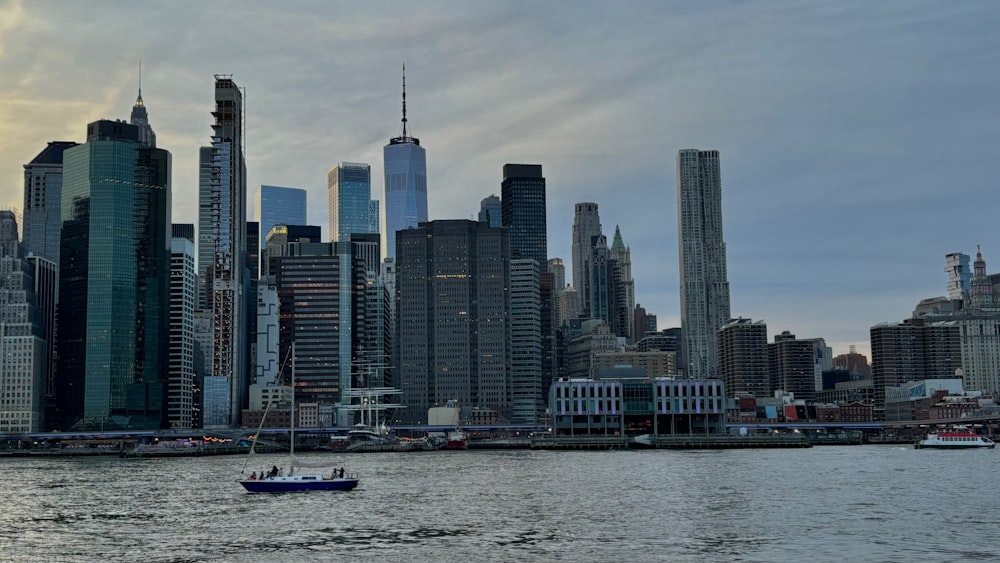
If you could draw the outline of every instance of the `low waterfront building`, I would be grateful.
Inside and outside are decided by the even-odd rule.
[[[644,352],[626,351],[624,352],[607,352],[594,354],[592,360],[592,369],[599,373],[605,369],[626,366],[636,368],[642,371],[645,377],[650,378],[675,375],[677,371],[675,352],[655,351]]]
[[[716,379],[699,380],[666,378],[649,379],[567,379],[554,382],[550,390],[549,402],[553,433],[557,435],[585,435],[698,434],[720,434],[725,432],[725,398],[723,381]]]
[[[914,381],[909,381],[900,385],[885,387],[885,418],[886,422],[918,420],[929,420],[930,416],[929,411],[932,405],[938,402],[945,396],[966,395],[960,378],[943,378],[941,379],[925,379]]]

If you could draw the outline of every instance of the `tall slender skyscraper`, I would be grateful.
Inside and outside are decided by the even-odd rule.
[[[501,186],[502,225],[509,230],[512,257],[524,257],[534,259],[538,264],[539,273],[544,273],[547,268],[546,184],[541,165],[527,164],[504,164],[503,169],[503,180]]]
[[[597,203],[587,202],[575,204],[575,213],[572,231],[572,283],[581,299],[580,305],[583,310],[589,310],[587,299],[590,293],[587,265],[590,259],[594,238],[603,234],[599,216]]]
[[[171,245],[169,378],[167,386],[167,426],[171,428],[193,428],[194,392],[196,388],[194,358],[194,315],[197,299],[197,275],[195,263],[194,224],[174,224],[172,231]]]
[[[261,185],[254,198],[254,208],[255,218],[259,224],[259,236],[258,243],[261,249],[266,245],[266,235],[274,225],[308,225],[307,214],[307,193],[306,189],[265,185]]]
[[[59,360],[56,392],[60,429],[159,428],[163,419],[168,368],[170,248],[170,153],[141,144],[139,127],[119,121],[97,121],[88,125],[86,143],[64,151],[59,294]]]
[[[211,377],[224,379],[229,396],[221,396],[221,380],[212,380],[210,394],[206,383],[205,412],[223,413],[229,425],[238,425],[242,405],[248,403],[247,334],[247,305],[244,297],[248,284],[246,278],[246,170],[243,147],[243,128],[244,118],[241,91],[229,75],[215,75],[215,105],[212,144],[200,150],[198,266],[202,284],[200,298],[202,308],[213,312],[213,349]],[[207,405],[210,397],[220,405]]]
[[[428,211],[426,173],[426,154],[418,139],[409,135],[406,113],[405,64],[403,70],[402,136],[392,138],[389,144],[385,146],[383,155],[385,180],[384,184],[386,216],[386,239],[387,257],[395,259],[396,232],[406,229],[415,228],[421,223],[428,221]]]
[[[335,242],[349,242],[351,234],[379,234],[379,201],[371,199],[370,164],[361,163],[341,162],[328,171],[328,192],[329,238]],[[380,256],[376,262],[380,262]]]
[[[682,329],[684,338],[685,376],[692,378],[718,377],[717,331],[730,320],[730,295],[727,274],[726,247],[723,238],[721,199],[721,177],[718,151],[708,150],[687,149],[679,151],[677,158],[677,197],[680,291]]]

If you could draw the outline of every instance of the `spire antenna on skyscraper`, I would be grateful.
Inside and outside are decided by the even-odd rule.
[[[405,74],[405,61],[402,68],[402,138],[408,138],[407,129],[406,104]]]
[[[138,87],[138,94],[136,102],[134,107],[143,107],[144,105],[141,95],[141,57],[139,60]]]

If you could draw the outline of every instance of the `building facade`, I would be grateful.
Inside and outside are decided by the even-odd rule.
[[[719,151],[686,149],[679,151],[677,158],[677,199],[681,317],[684,341],[685,375],[696,378],[717,376],[718,361],[716,332],[730,320],[730,294],[727,273],[726,245],[724,241],[721,202],[721,177]]]
[[[525,257],[534,259],[538,265],[540,273],[545,273],[548,263],[547,242],[546,186],[541,165],[529,164],[504,164],[503,169],[503,179],[501,185],[502,223],[509,231],[512,257]]]
[[[215,75],[215,110],[211,113],[215,117],[211,146],[200,148],[198,256],[200,308],[212,312],[213,347],[211,376],[224,378],[228,383],[229,394],[226,418],[230,426],[238,425],[242,405],[247,404],[249,379],[247,342],[248,313],[246,296],[249,290],[246,259],[246,172],[243,131],[244,117],[242,91],[229,75]],[[214,398],[219,399],[222,387],[215,380],[211,389]],[[217,406],[212,415],[217,416],[219,412]]]
[[[58,265],[59,261],[59,246],[61,223],[61,205],[63,158],[63,152],[68,148],[75,147],[77,142],[51,142],[30,162],[24,165],[24,176],[23,237],[22,241],[25,255],[31,254],[43,257]]]
[[[194,316],[197,300],[197,285],[196,256],[193,237],[177,236],[176,229],[171,240],[169,367],[167,389],[167,426],[171,428],[192,428],[194,421],[194,404],[195,388],[201,386],[195,381],[194,350]]]
[[[533,258],[521,257],[510,260],[510,326],[511,340],[510,345],[512,392],[511,422],[533,424],[543,415],[545,395],[543,391],[542,336],[542,314],[540,280],[537,262]]]
[[[379,201],[371,199],[370,164],[343,162],[332,167],[328,173],[328,201],[329,235],[332,242],[348,242],[352,234],[376,234],[380,232],[380,220]],[[376,262],[382,259],[378,256]]]
[[[387,257],[396,259],[396,233],[402,230],[414,228],[428,219],[426,154],[418,139],[409,135],[406,112],[405,68],[404,66],[401,135],[390,140],[383,150],[384,174],[384,196],[386,220],[386,243]]]
[[[588,301],[590,293],[589,280],[587,269],[595,237],[602,236],[602,230],[597,203],[589,202],[575,203],[574,223],[572,229],[572,285],[577,291],[581,301],[580,306],[583,311],[590,311],[590,305]]]
[[[57,386],[57,426],[62,429],[160,428],[165,416],[165,394],[168,371],[170,252],[170,153],[141,145],[138,127],[119,121],[97,121],[88,125],[86,143],[63,151],[62,222],[59,277],[59,358]]]
[[[767,327],[764,322],[745,318],[733,319],[718,331],[719,375],[725,381],[726,390],[730,397],[738,398],[751,397],[768,397],[772,390],[768,359]]]
[[[622,329],[625,333],[620,335],[625,336],[630,344],[634,342],[643,335],[634,333],[634,316],[636,304],[635,299],[635,287],[632,272],[630,248],[624,244],[619,228],[616,224],[614,237],[610,250],[610,257],[615,263],[618,269],[618,289],[622,303],[619,309],[619,315],[623,324]]]
[[[307,215],[307,193],[305,189],[267,185],[261,185],[254,197],[254,217],[259,225],[258,243],[262,248],[265,243],[266,234],[276,225],[304,225],[308,224]]]
[[[509,420],[511,415],[512,385],[510,372],[509,271],[509,243],[506,231],[484,223],[465,220],[445,220],[429,222],[397,233],[397,292],[398,384],[405,407],[399,415],[406,422],[423,422],[429,409],[455,399],[465,406],[492,410],[498,417]]]
[[[0,433],[34,433],[44,431],[44,401],[46,394],[47,343],[44,338],[44,330],[35,292],[34,271],[31,264],[23,258],[23,249],[18,237],[17,218],[11,210],[0,210],[0,399]]]

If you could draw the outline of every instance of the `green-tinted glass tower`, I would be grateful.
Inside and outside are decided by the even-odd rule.
[[[58,429],[153,429],[163,426],[165,389],[168,374],[170,242],[170,152],[153,148],[141,141],[140,128],[122,121],[101,121],[88,124],[87,143],[66,150],[63,155],[62,225],[60,254],[59,369],[56,385]]]

